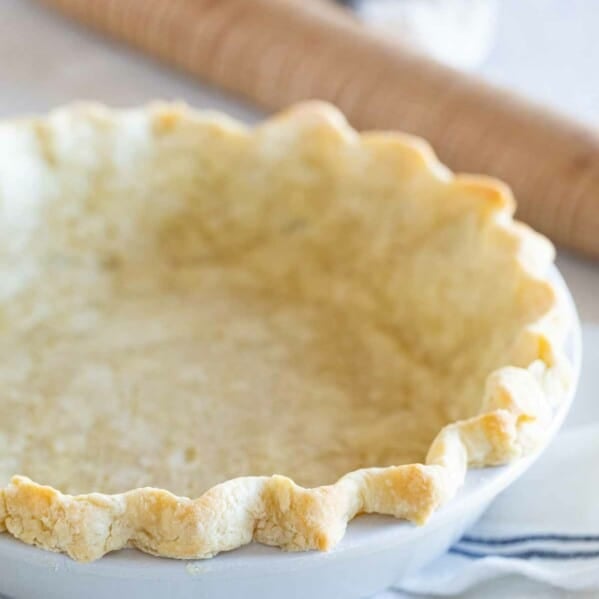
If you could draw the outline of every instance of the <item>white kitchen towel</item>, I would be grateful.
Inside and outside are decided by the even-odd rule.
[[[484,597],[570,597],[571,592],[586,591],[585,596],[599,598],[599,326],[588,323],[583,326],[583,360],[580,383],[571,411],[562,430],[529,470],[499,496],[475,526],[447,553],[413,576],[401,581],[401,587],[377,595],[375,599],[403,599],[420,595]],[[493,584],[493,579],[502,579],[516,584]],[[518,584],[515,576],[528,581]],[[487,590],[479,595],[480,586]]]

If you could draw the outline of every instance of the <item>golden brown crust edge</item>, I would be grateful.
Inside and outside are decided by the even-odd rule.
[[[235,478],[212,488],[197,499],[182,498],[160,489],[142,488],[116,495],[93,494],[70,496],[21,476],[14,476],[6,488],[0,490],[0,529],[27,543],[67,554],[78,561],[91,561],[120,548],[132,546],[151,554],[176,558],[205,558],[256,541],[290,550],[329,549],[342,538],[348,521],[360,513],[381,513],[422,524],[441,505],[450,499],[462,484],[468,467],[505,464],[531,451],[543,439],[553,407],[569,384],[569,366],[560,349],[563,343],[565,312],[545,272],[554,258],[550,242],[511,219],[514,205],[508,188],[491,178],[449,174],[422,140],[398,134],[389,137],[412,152],[416,163],[432,177],[453,177],[453,183],[481,198],[481,210],[486,212],[487,225],[495,228],[518,267],[551,297],[552,307],[542,319],[524,329],[514,351],[513,365],[490,373],[479,415],[444,426],[431,445],[425,464],[365,469],[349,473],[334,484],[306,490],[284,476]],[[294,121],[298,127],[316,118],[336,130],[350,131],[347,124],[333,108],[316,102],[298,106],[275,118]],[[152,106],[157,121],[167,127],[171,121],[194,117],[193,112],[175,106]],[[378,134],[363,134],[362,143],[369,144]],[[227,121],[219,120],[219,126],[227,131]],[[92,112],[102,109],[85,107]]]

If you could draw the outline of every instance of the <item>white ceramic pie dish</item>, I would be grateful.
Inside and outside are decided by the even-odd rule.
[[[402,577],[414,572],[445,551],[482,513],[493,499],[531,465],[541,452],[542,448],[536,453],[506,466],[469,471],[464,485],[453,500],[436,512],[425,526],[420,527],[388,517],[363,516],[350,523],[347,533],[339,545],[328,553],[286,553],[274,548],[253,544],[206,561],[181,561],[154,557],[135,550],[125,550],[111,554],[93,563],[78,563],[61,554],[55,554],[21,543],[7,534],[0,534],[0,593],[12,599],[42,596],[47,599],[82,597],[93,599],[120,597],[152,599],[157,597],[227,599],[235,597],[269,599],[310,597],[314,599],[337,597],[348,599],[366,597],[401,581]],[[578,380],[581,354],[580,326],[573,300],[559,272],[553,267],[551,277],[556,284],[571,315],[572,326],[567,339],[565,350],[573,365],[573,382]],[[545,446],[560,427],[567,413],[575,393],[575,383],[555,414]]]

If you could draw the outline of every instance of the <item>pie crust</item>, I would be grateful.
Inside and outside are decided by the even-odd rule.
[[[515,205],[507,187],[491,178],[451,174],[422,140],[395,133],[355,133],[332,106],[306,102],[250,129],[219,114],[196,112],[184,106],[156,104],[141,109],[114,111],[96,105],[79,105],[0,126],[0,382],[0,529],[27,543],[89,562],[128,545],[161,557],[204,558],[256,541],[290,550],[331,549],[342,537],[349,520],[361,513],[388,514],[421,524],[462,485],[467,468],[505,464],[533,450],[542,441],[554,408],[570,384],[569,366],[561,350],[568,323],[561,299],[546,275],[554,250],[547,240],[511,218]]]

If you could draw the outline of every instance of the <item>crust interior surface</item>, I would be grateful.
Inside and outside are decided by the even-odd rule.
[[[514,201],[505,185],[485,177],[455,175],[441,165],[425,142],[402,134],[355,133],[335,109],[307,102],[250,129],[221,115],[161,104],[120,112],[93,105],[66,107],[48,116],[0,124],[0,383],[0,529],[24,541],[87,562],[129,545],[159,556],[202,559],[256,540],[289,550],[330,549],[342,538],[348,521],[360,513],[388,514],[421,524],[461,486],[468,468],[506,464],[541,444],[554,408],[570,382],[561,346],[568,323],[546,273],[554,254],[549,241],[512,219]]]

